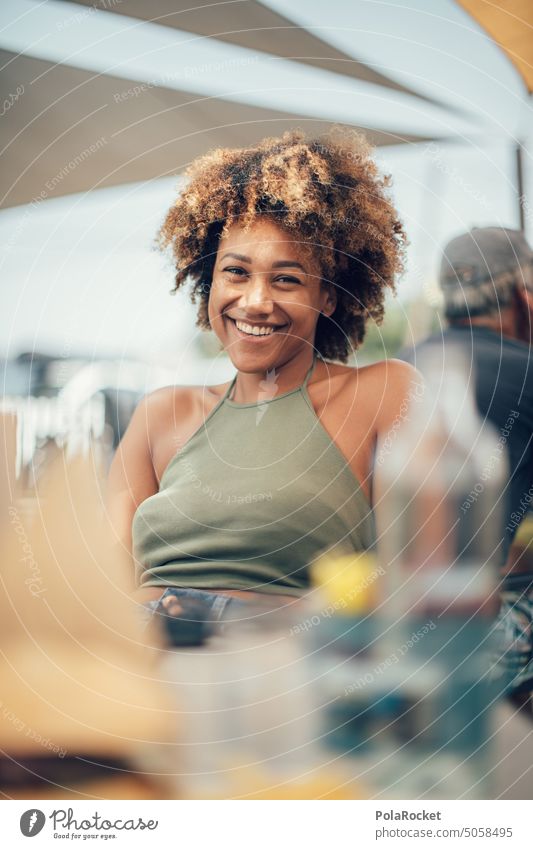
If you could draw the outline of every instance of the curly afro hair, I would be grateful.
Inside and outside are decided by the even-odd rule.
[[[338,304],[332,317],[319,316],[314,346],[323,357],[345,362],[349,354],[363,342],[367,320],[372,319],[379,324],[383,320],[385,291],[395,289],[395,277],[402,271],[406,239],[403,227],[388,196],[390,177],[381,177],[371,155],[372,151],[362,134],[334,126],[326,135],[309,140],[301,130],[286,131],[281,138],[266,138],[256,146],[242,149],[216,149],[194,160],[185,173],[189,181],[169,211],[158,234],[159,247],[164,250],[171,246],[176,268],[174,292],[191,280],[193,304],[199,301],[198,326],[209,329],[207,305],[219,240],[237,220],[245,229],[261,216],[269,215],[316,258],[324,285],[334,285]]]

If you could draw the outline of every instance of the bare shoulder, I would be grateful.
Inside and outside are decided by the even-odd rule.
[[[219,386],[187,386],[171,385],[159,388],[149,393],[142,398],[136,410],[144,414],[151,431],[159,426],[167,427],[169,422],[175,423],[193,416],[202,410],[216,404],[227,384]]]
[[[360,392],[364,398],[365,406],[370,409],[377,426],[378,431],[388,428],[398,415],[405,414],[413,401],[421,397],[424,390],[423,379],[419,372],[411,365],[396,359],[388,359],[365,366],[350,369],[351,374],[347,374],[346,381],[351,391]]]
[[[366,367],[369,394],[379,402],[377,421],[379,430],[387,429],[398,416],[406,416],[411,404],[422,397],[424,390],[424,384],[422,376],[412,365],[396,359],[388,359]]]
[[[170,385],[161,387],[146,394],[142,399],[141,403],[144,403],[147,408],[158,410],[171,406],[176,403],[181,403],[185,404],[190,403],[197,394],[200,387],[194,386],[185,386]]]
[[[370,381],[374,382],[376,386],[385,387],[392,391],[396,389],[401,390],[412,385],[417,385],[423,382],[422,378],[419,372],[410,364],[400,360],[392,358],[392,359],[383,360],[357,369],[361,376],[365,376]]]
[[[193,404],[197,394],[198,387],[194,386],[180,386],[170,385],[159,388],[148,393],[141,399],[136,411],[140,409],[144,411],[147,415],[159,415],[170,412],[175,408],[186,408]]]
[[[336,366],[339,375],[343,375],[345,383],[352,389],[355,385],[364,386],[365,390],[381,394],[385,390],[389,393],[402,392],[410,387],[423,384],[423,379],[419,372],[410,364],[397,359],[388,359],[360,367]]]
[[[215,400],[221,396],[227,387],[228,383],[213,386],[199,385],[170,385],[159,388],[143,396],[142,401],[150,406],[158,409],[178,404],[184,404],[191,403],[195,400],[202,397],[210,397]]]

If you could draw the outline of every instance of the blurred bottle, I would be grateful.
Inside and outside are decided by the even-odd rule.
[[[380,610],[385,644],[391,653],[404,646],[401,664],[416,679],[423,675],[426,667],[438,672],[438,680],[431,697],[430,724],[414,738],[410,753],[416,761],[428,746],[432,758],[447,759],[456,789],[462,786],[464,794],[482,795],[489,792],[484,776],[488,774],[490,763],[487,741],[490,735],[490,711],[498,694],[494,682],[491,632],[498,605],[498,573],[504,558],[503,497],[508,474],[504,446],[493,430],[479,418],[470,388],[467,364],[452,352],[447,354],[445,375],[438,370],[439,360],[424,363],[425,396],[413,403],[386,456],[380,456],[375,481],[375,502],[380,560],[386,572],[383,580],[384,600]]]
[[[378,535],[376,551],[359,554],[339,548],[325,554],[312,569],[313,592],[309,594],[301,627],[317,681],[321,741],[337,763],[350,763],[351,776],[374,798],[481,798],[490,793],[486,778],[490,771],[490,709],[497,694],[491,678],[490,631],[497,607],[498,567],[503,557],[502,496],[506,470],[505,455],[495,435],[479,421],[460,363],[448,359],[445,382],[437,399],[431,388],[440,384],[430,368],[425,392],[417,394],[402,423],[378,447],[375,466],[374,495]]]
[[[422,791],[414,779],[412,758],[409,752],[409,744],[423,733],[426,750],[431,747],[430,728],[434,709],[431,696],[440,679],[440,671],[430,665],[418,670],[403,657],[402,644],[396,644],[393,650],[387,633],[388,619],[382,612],[387,602],[384,583],[385,571],[373,553],[347,553],[342,546],[324,554],[312,570],[314,604],[305,621],[311,626],[307,629],[308,653],[313,659],[320,690],[321,738],[330,758],[342,764],[370,797],[399,798],[416,798]]]

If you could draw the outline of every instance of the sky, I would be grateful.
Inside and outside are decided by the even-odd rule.
[[[421,299],[434,304],[437,296],[436,275],[441,247],[449,238],[470,227],[491,224],[518,226],[514,149],[518,137],[525,143],[526,196],[532,197],[531,124],[523,83],[504,56],[452,0],[396,2],[292,0],[289,4],[270,0],[269,4],[340,49],[454,109],[428,108],[404,96],[391,96],[364,84],[353,98],[353,81],[290,61],[268,57],[238,72],[234,62],[224,74],[207,72],[189,83],[201,93],[210,92],[253,103],[309,112],[311,99],[316,113],[331,120],[360,120],[363,114],[371,125],[417,131],[437,127],[450,138],[444,142],[381,148],[376,155],[381,168],[393,175],[393,196],[410,237],[407,272],[398,289],[402,305]],[[178,177],[45,200],[34,209],[19,207],[0,211],[0,263],[2,267],[2,308],[0,312],[0,356],[14,356],[21,350],[45,350],[67,356],[75,354],[131,356],[157,363],[194,355],[197,336],[193,309],[184,294],[171,297],[172,270],[153,248],[154,233],[177,192]],[[169,40],[183,37],[155,24],[141,24],[100,10],[78,19],[83,7],[51,0],[45,4],[6,0],[0,10],[0,47],[103,71],[141,80],[157,80],[172,69],[179,89],[179,63],[191,61],[185,47],[170,61]],[[204,62],[242,55],[236,47],[203,39]],[[528,238],[533,236],[532,202],[526,220]],[[70,14],[73,24],[57,28]]]

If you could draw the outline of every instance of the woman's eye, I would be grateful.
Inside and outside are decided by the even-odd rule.
[[[276,282],[295,284],[301,284],[301,281],[297,278],[290,276],[285,275],[280,277],[276,278]]]
[[[242,268],[238,267],[229,267],[223,270],[233,276],[242,276],[246,274],[246,270]]]
[[[225,267],[224,272],[232,277],[238,277],[243,278],[249,276],[249,272],[245,269],[241,267]],[[275,283],[290,284],[294,284],[298,285],[302,282],[297,278],[290,275],[282,275],[275,278]]]

